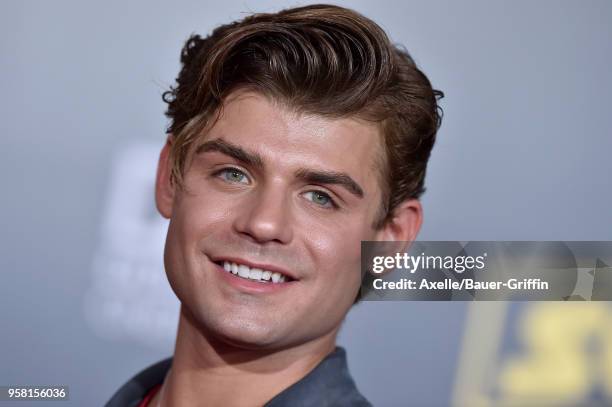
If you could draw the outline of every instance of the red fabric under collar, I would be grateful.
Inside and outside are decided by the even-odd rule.
[[[161,388],[161,384],[157,385],[151,389],[149,391],[145,396],[143,400],[138,404],[138,407],[147,407],[155,395],[159,390]]]

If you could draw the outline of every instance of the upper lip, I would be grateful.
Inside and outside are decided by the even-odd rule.
[[[266,270],[272,272],[277,272],[286,276],[294,280],[298,280],[298,278],[295,274],[288,270],[274,265],[261,263],[257,263],[237,257],[229,256],[219,256],[217,257],[211,257],[211,260],[216,263],[226,261],[239,264],[245,265],[251,268],[256,268]]]

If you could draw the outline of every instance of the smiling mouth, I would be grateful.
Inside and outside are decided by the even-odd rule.
[[[227,272],[233,274],[238,277],[251,281],[255,281],[266,284],[276,284],[294,281],[291,277],[278,272],[273,272],[268,270],[257,268],[252,268],[246,265],[228,261],[219,261],[214,262],[221,267]]]

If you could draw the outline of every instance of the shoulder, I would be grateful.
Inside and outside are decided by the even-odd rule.
[[[265,407],[283,407],[287,406],[296,407],[370,407],[371,403],[361,394],[350,374],[346,357],[346,351],[340,347],[336,347],[334,351],[330,354],[302,379],[282,392],[267,403]]]
[[[105,406],[108,407],[135,407],[153,387],[163,382],[166,375],[172,364],[172,358],[167,358],[152,365],[137,374],[124,384],[112,397]]]

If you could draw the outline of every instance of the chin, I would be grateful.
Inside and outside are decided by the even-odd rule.
[[[236,348],[251,350],[257,350],[270,349],[275,348],[275,343],[268,338],[254,337],[239,337],[232,335],[220,335],[218,339],[230,346]]]
[[[234,347],[249,349],[259,349],[274,348],[280,345],[280,343],[287,336],[282,333],[283,330],[270,321],[256,321],[251,318],[235,316],[230,318],[221,318],[213,317],[212,320],[203,316],[203,318],[198,318],[198,323],[202,328],[203,333],[208,336],[213,336],[209,339],[219,340]]]
[[[231,328],[233,329],[225,329],[215,333],[219,339],[231,346],[244,349],[249,349],[253,350],[258,349],[275,349],[283,346],[279,337],[264,329],[241,328],[239,329]]]

